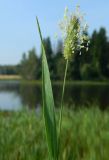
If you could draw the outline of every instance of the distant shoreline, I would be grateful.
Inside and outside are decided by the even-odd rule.
[[[21,76],[19,75],[0,75],[0,81],[7,80],[5,81],[12,80],[18,80],[23,84],[34,84],[41,85],[41,83],[42,85],[41,80],[23,80]],[[98,81],[96,80],[97,81],[92,81],[88,80],[90,81],[86,80],[87,81],[83,80],[71,80],[73,81],[68,81],[67,80],[66,85],[109,85],[109,81]],[[62,85],[63,83],[63,81],[55,80],[57,81],[52,81],[52,84],[55,85]]]
[[[0,80],[21,80],[21,76],[17,75],[0,75]]]

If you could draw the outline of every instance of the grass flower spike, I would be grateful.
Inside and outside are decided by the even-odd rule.
[[[68,8],[65,9],[64,18],[64,20],[60,23],[60,27],[62,31],[62,34],[64,42],[64,48],[63,52],[65,60],[66,60],[66,64],[64,78],[62,92],[61,102],[60,107],[61,108],[60,110],[59,127],[58,143],[58,147],[60,151],[60,140],[61,136],[62,120],[63,104],[65,88],[67,73],[69,61],[71,60],[73,56],[77,51],[80,52],[80,56],[81,54],[81,49],[84,48],[85,48],[87,52],[88,48],[89,42],[89,39],[86,33],[87,33],[87,28],[88,28],[87,24],[84,24],[83,21],[83,17],[80,13],[79,8],[79,6],[76,7],[76,12],[69,15]]]
[[[84,24],[83,15],[80,13],[79,8],[77,5],[75,13],[73,13],[69,15],[68,9],[66,8],[65,10],[64,19],[60,24],[60,29],[62,30],[64,42],[64,57],[66,60],[70,60],[76,51],[80,51],[81,54],[81,52],[82,47],[83,48],[87,48],[85,49],[88,50],[89,39],[87,35],[86,36],[88,26],[87,25],[85,22]],[[83,45],[85,44],[83,43],[87,43],[87,47]]]

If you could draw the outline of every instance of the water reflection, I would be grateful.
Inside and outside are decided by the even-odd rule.
[[[104,109],[108,107],[109,105],[109,86],[107,85],[96,85],[98,86],[92,85],[81,85],[77,86],[77,85],[75,86],[67,86],[65,98],[65,102],[67,103],[67,101],[70,107],[72,103],[73,105],[74,103],[75,107],[77,107],[82,105],[82,106],[86,105],[84,106],[89,106],[93,105],[93,104],[98,106],[102,109]]]
[[[40,86],[28,84],[29,85],[22,84],[24,85],[21,85],[19,86],[20,90],[21,101],[22,101],[23,106],[28,106],[30,108],[35,108],[40,106],[41,104],[41,87]]]
[[[42,94],[41,93],[41,87],[40,85],[30,84],[19,84],[21,83],[14,81],[16,82],[11,81],[13,82],[0,82],[0,109],[17,109],[21,108],[21,106],[32,108],[38,108],[43,105],[41,105]],[[109,106],[109,85],[67,85],[66,88],[66,90],[64,98],[64,104],[69,107],[73,106],[77,107],[85,105],[86,106],[90,106],[94,104],[96,104],[101,107],[100,108],[104,109],[108,107],[106,106]],[[54,85],[53,88],[53,92],[56,106],[59,106],[61,97],[62,86],[60,85]]]

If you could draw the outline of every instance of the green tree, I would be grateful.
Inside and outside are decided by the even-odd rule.
[[[37,66],[37,79],[40,80],[41,80],[42,75],[41,62],[41,57],[42,56],[38,57]]]
[[[102,28],[98,31],[100,32],[95,31],[93,32],[91,40],[91,45],[90,50],[92,57],[92,61],[91,65],[93,69],[94,73],[96,73],[96,79],[98,76],[98,79],[103,79],[103,77],[108,77],[109,73],[108,75],[109,71],[108,66],[109,62],[109,58],[108,43],[106,34],[106,30],[103,28]]]
[[[29,80],[33,80],[37,78],[37,69],[38,71],[37,64],[37,58],[35,48],[34,48],[28,52],[28,66],[27,66],[29,74],[28,72],[28,78]]]
[[[61,40],[58,40],[56,51],[55,59],[56,73],[56,79],[59,80],[63,80],[64,73],[65,67],[65,60],[64,60],[62,55],[63,53],[63,44]]]
[[[27,69],[27,58],[26,53],[23,53],[22,58],[20,65],[20,74],[24,80],[25,78],[26,80],[28,72]]]
[[[43,38],[43,43],[44,45],[47,58],[49,68],[50,72],[50,75],[53,80],[55,77],[55,67],[54,63],[55,65],[54,60],[54,56],[55,56],[53,52],[51,41],[49,37],[48,37],[44,39]]]
[[[25,53],[24,52],[21,62],[21,70],[20,70],[22,78],[29,80],[33,80],[37,78],[37,70],[38,70],[37,66],[38,62],[38,57],[37,59],[35,48],[34,48],[28,52],[28,56],[27,57]]]
[[[98,35],[98,34],[96,30],[95,30],[92,35],[90,41],[90,45],[88,55],[86,52],[86,54],[82,54],[82,58],[81,73],[81,78],[84,80],[95,80],[100,79],[101,76],[99,64],[99,45],[98,40],[99,42]],[[87,60],[85,55],[87,54],[88,57]]]
[[[70,80],[80,80],[81,79],[80,68],[80,64],[81,60],[80,62],[81,56],[79,52],[78,52],[76,53],[75,53],[70,63],[69,62],[69,67],[68,76]]]
[[[105,28],[101,28],[98,34],[98,43],[99,49],[98,47],[99,61],[99,67],[102,75],[106,77],[108,77],[109,75],[109,67],[108,69],[109,62],[109,58],[108,43],[106,33],[106,32]]]

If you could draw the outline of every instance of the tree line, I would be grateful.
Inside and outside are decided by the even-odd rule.
[[[109,79],[109,41],[106,32],[105,28],[100,28],[99,31],[94,31],[90,37],[90,44],[88,52],[86,52],[83,48],[80,55],[80,52],[74,53],[74,54],[70,63],[69,64],[68,78],[71,80],[105,80]],[[36,52],[35,48],[34,48],[29,51],[28,50],[28,54],[24,53],[23,54],[21,62],[18,65],[14,66],[0,66],[0,74],[19,74],[21,75],[23,79],[30,80],[40,80],[41,78],[41,53],[39,57]],[[58,41],[55,51],[53,49],[51,41],[49,37],[45,38],[43,41],[45,48],[49,67],[50,73],[52,80],[63,80],[63,78],[65,67],[65,61],[63,57],[63,44],[61,40]]]

